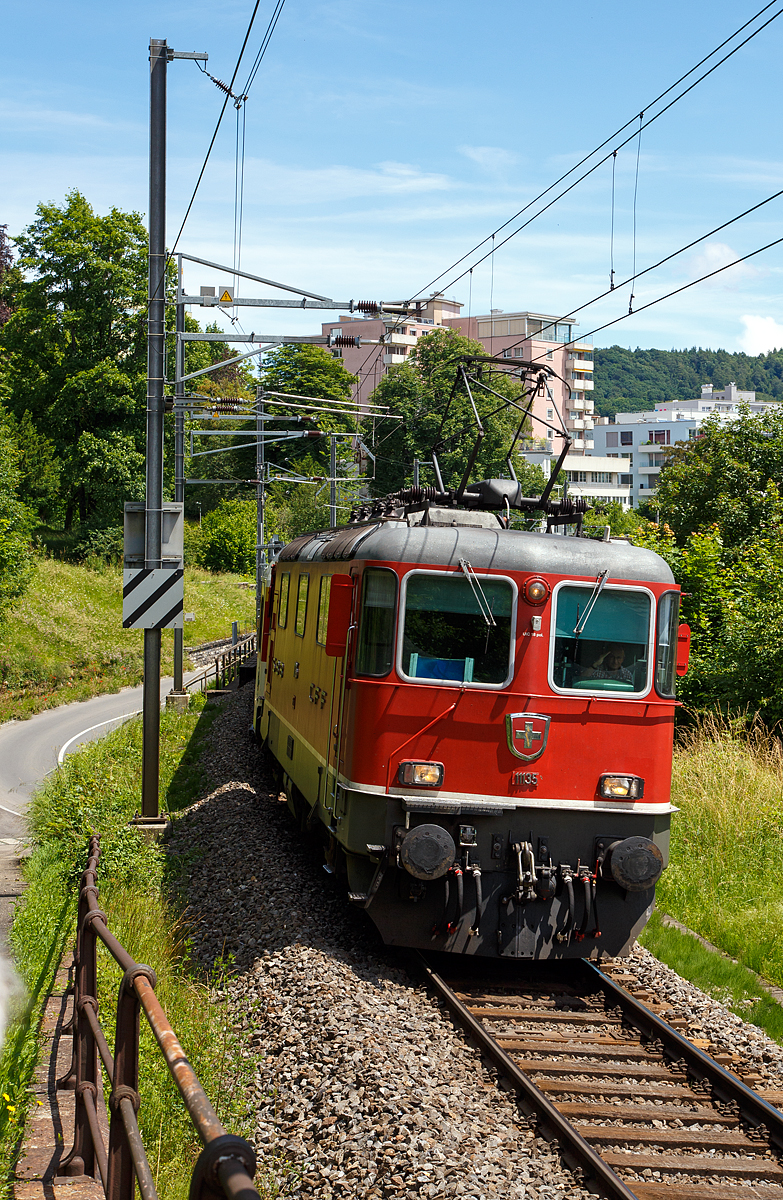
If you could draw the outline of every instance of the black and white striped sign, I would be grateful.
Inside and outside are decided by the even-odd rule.
[[[183,628],[184,592],[184,573],[182,569],[132,569],[123,571],[123,628],[161,629],[166,628]]]

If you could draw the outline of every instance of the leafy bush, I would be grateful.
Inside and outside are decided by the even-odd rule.
[[[224,500],[213,510],[203,517],[197,552],[199,565],[210,571],[249,574],[255,570],[256,546],[256,501],[235,500]]]

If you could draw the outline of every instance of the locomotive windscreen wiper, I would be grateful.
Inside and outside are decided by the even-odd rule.
[[[578,638],[583,631],[587,621],[605,585],[608,575],[608,568],[598,575],[596,582],[583,614],[580,619],[577,609],[577,623],[573,632],[572,636]]]
[[[472,590],[482,616],[488,627],[495,627],[497,623],[493,615],[491,607],[472,566],[467,559],[461,558],[459,564]]]

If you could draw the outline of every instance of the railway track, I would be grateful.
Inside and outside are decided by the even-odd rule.
[[[607,1196],[635,1200],[783,1200],[783,1113],[749,1086],[759,1077],[747,1075],[744,1080],[729,1070],[731,1055],[711,1054],[679,1032],[687,1023],[645,994],[635,995],[622,986],[623,967],[613,963],[600,970],[587,962],[523,967],[513,975],[482,963],[446,965],[442,976],[431,961],[419,961],[431,987],[520,1097],[522,1108],[541,1135],[559,1140],[567,1161],[583,1173],[586,1183]]]

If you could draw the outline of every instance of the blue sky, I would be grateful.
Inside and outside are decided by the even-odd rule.
[[[288,0],[247,103],[243,267],[339,299],[394,299],[415,294],[662,91],[760,8],[763,2],[659,3],[653,7],[618,1],[539,3],[398,0],[381,6],[358,0]],[[4,75],[0,85],[1,220],[13,235],[32,220],[39,201],[61,202],[69,189],[79,188],[101,213],[113,206],[145,212],[147,201],[148,40],[164,36],[175,50],[208,50],[211,73],[229,79],[252,8],[251,0],[56,3],[43,0],[6,10]],[[636,259],[639,270],[783,187],[783,164],[779,128],[783,15],[642,135],[636,213]],[[609,278],[612,167],[607,163],[493,257],[473,270],[472,285],[447,273],[440,283],[474,312],[524,309],[565,314],[604,289]],[[667,348],[697,345],[758,353],[783,343],[783,247],[778,247],[596,336],[596,343]],[[169,238],[180,222],[223,98],[192,62],[176,61],[169,67]],[[235,115],[230,107],[180,248],[196,255],[230,263],[233,247]],[[636,307],[782,235],[783,197],[637,283]],[[617,155],[614,258],[619,280],[631,274],[633,201],[637,145],[633,141]],[[318,329],[312,315],[272,310],[242,321],[246,328],[279,333]],[[628,311],[629,288],[579,313],[580,329],[588,330]],[[254,58],[274,3],[262,1],[240,79]],[[225,280],[199,267],[185,276],[188,290]]]

